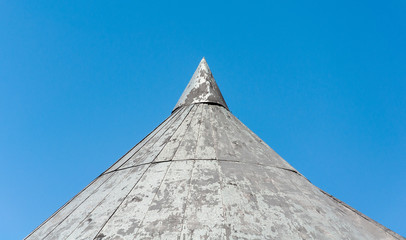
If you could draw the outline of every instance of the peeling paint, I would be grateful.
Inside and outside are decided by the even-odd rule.
[[[233,115],[229,111],[206,63],[203,59],[170,117],[161,124],[144,139],[29,235],[26,239],[169,239],[405,239],[313,185],[299,173]]]
[[[181,107],[198,103],[208,103],[217,104],[224,107],[228,110],[228,107],[220,91],[208,65],[204,57],[201,61],[192,77],[176,105],[173,111]]]

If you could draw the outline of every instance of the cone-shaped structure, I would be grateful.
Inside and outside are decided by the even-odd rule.
[[[204,57],[198,66],[189,83],[175,106],[174,111],[180,107],[194,104],[199,103],[206,103],[217,104],[224,107],[228,109],[223,97],[216,83],[209,67]]]
[[[405,239],[314,186],[230,113],[206,63],[203,59],[192,79],[171,115],[145,138],[30,234],[26,239]]]

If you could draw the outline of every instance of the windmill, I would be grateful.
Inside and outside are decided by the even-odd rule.
[[[26,237],[26,239],[137,239],[405,239],[313,185],[301,174],[283,159],[231,113],[214,79],[205,59],[203,58],[170,116],[127,153]]]

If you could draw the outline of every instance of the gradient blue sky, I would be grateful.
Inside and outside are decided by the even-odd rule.
[[[401,235],[406,236],[406,5],[405,1],[260,1],[222,3],[218,1],[7,1],[0,1],[0,157],[2,168],[0,176],[0,230],[2,239],[20,239],[24,237],[140,140],[169,115],[201,59],[205,56],[229,107],[234,114],[314,184]]]

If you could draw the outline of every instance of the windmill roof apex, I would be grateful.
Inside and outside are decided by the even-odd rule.
[[[188,84],[177,103],[173,111],[183,106],[201,103],[208,103],[220,105],[224,107],[228,110],[228,107],[219,89],[217,84],[207,63],[205,58],[203,57]]]

